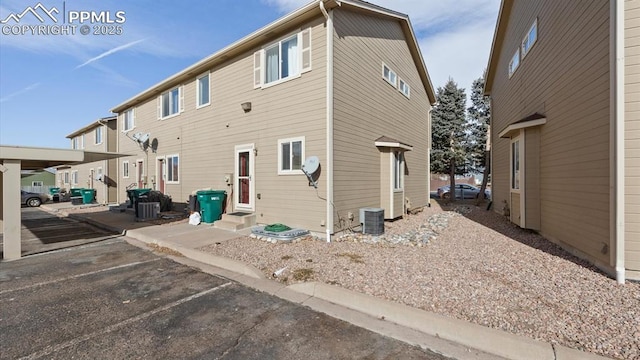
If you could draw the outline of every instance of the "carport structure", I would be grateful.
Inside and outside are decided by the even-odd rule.
[[[11,146],[0,145],[0,185],[1,189],[0,198],[2,205],[0,209],[0,223],[3,235],[3,258],[7,260],[19,259],[21,255],[21,219],[20,176],[21,170],[36,170],[65,165],[72,165],[112,159],[128,155],[108,152],[93,152],[80,150]]]

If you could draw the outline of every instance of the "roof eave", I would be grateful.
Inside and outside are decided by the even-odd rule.
[[[490,96],[493,83],[493,79],[495,75],[499,56],[496,52],[500,50],[504,36],[504,31],[508,21],[513,3],[513,0],[502,0],[494,34],[490,55],[487,67],[484,90],[484,95]]]
[[[111,116],[109,117],[101,118],[92,122],[84,127],[73,132],[66,136],[66,138],[72,139],[72,138],[87,132],[87,131],[92,129],[102,124],[103,122],[116,120],[116,116]]]

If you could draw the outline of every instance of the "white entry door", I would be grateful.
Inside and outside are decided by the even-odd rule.
[[[254,197],[255,182],[254,175],[254,144],[247,144],[245,145],[237,145],[235,149],[234,196],[234,206],[235,210],[255,211]]]

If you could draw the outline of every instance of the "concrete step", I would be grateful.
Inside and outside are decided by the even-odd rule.
[[[236,231],[250,227],[256,224],[256,215],[252,213],[243,213],[235,212],[237,213],[225,214],[222,215],[222,219],[214,222],[214,227],[216,228],[234,231]]]

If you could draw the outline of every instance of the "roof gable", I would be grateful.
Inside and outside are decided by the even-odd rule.
[[[506,28],[507,28],[513,5],[513,0],[502,0],[495,31],[486,74],[484,92],[485,95],[490,95],[492,88],[494,79],[497,69],[497,64],[499,60],[499,54],[501,50],[506,33]]]

